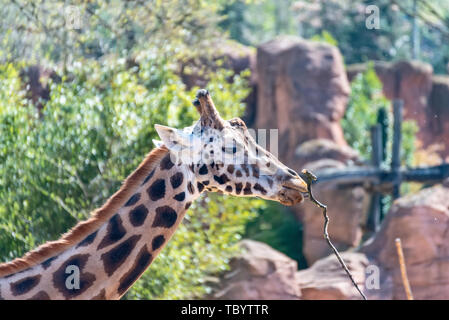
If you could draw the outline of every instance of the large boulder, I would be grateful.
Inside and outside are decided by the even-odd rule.
[[[449,157],[449,76],[434,76],[432,79],[432,89],[429,102],[430,114],[430,132],[434,140],[440,144],[439,152],[442,157]]]
[[[426,63],[417,61],[399,61],[397,62],[375,62],[374,67],[377,74],[383,85],[383,92],[386,97],[391,100],[398,98],[404,100],[404,118],[416,121],[419,129],[418,136],[423,148],[427,148],[433,145],[435,141],[442,142],[439,138],[442,137],[445,143],[446,150],[449,149],[447,134],[449,131],[445,131],[446,135],[442,134],[444,120],[441,116],[439,111],[448,105],[447,100],[441,99],[446,89],[447,83],[442,77],[433,77],[433,70],[432,66]],[[347,67],[348,78],[352,80],[357,74],[366,70],[367,64],[358,64]]]
[[[331,159],[347,164],[361,164],[361,159],[360,155],[357,151],[346,145],[339,145],[333,141],[326,139],[313,139],[303,143],[296,148],[294,155],[294,162],[297,168],[303,168],[305,164],[324,159]]]
[[[256,127],[262,129],[279,129],[279,156],[288,165],[294,167],[293,158],[296,147],[307,140],[320,138],[332,140],[340,145],[347,145],[339,122],[343,116],[350,89],[347,79],[341,54],[336,47],[326,44],[305,40],[290,36],[283,36],[258,46],[256,68],[258,82],[257,101]]]
[[[449,180],[442,185],[425,189],[413,195],[403,197],[395,201],[391,209],[382,224],[381,229],[375,236],[361,251],[376,260],[393,277],[393,299],[405,299],[405,296],[395,244],[396,237],[401,239],[409,281],[415,299],[449,299],[449,243],[448,239],[449,221]]]
[[[297,281],[302,293],[302,299],[307,300],[359,300],[363,298],[354,286],[334,254],[316,261],[310,268],[297,272]],[[365,254],[353,252],[343,252],[341,256],[351,273],[356,283],[369,300],[388,300],[392,298],[392,281],[391,276],[381,270],[376,262],[368,258]]]
[[[223,275],[218,286],[208,298],[213,299],[248,300],[256,300],[273,299],[286,300],[299,299],[301,295],[300,290],[295,281],[295,276],[297,269],[297,262],[263,243],[251,240],[245,240],[240,243],[243,251],[240,255],[232,259],[230,263],[231,271]]]

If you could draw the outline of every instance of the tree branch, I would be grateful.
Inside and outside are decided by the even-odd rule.
[[[403,252],[400,238],[395,238],[395,243],[399,260],[401,275],[402,280],[406,295],[408,300],[413,300],[413,297],[410,285],[408,278],[406,269],[404,256]]]
[[[358,286],[349,270],[344,261],[341,257],[338,251],[332,243],[329,236],[328,231],[329,218],[327,214],[327,206],[321,203],[315,199],[313,195],[311,190],[312,182],[317,180],[317,178],[314,174],[309,171],[304,169],[302,172],[304,174],[307,185],[309,195],[310,199],[317,207],[321,208],[323,212],[323,216],[325,220],[324,225],[324,229],[323,233],[326,241],[333,251],[341,265],[349,277],[352,283],[358,291],[364,300],[368,300],[364,294]]]

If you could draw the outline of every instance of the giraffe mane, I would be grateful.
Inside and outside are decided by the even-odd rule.
[[[59,254],[82,240],[97,229],[115,213],[132,194],[136,187],[145,178],[147,174],[157,166],[162,158],[169,151],[165,146],[161,146],[154,149],[148,154],[135,171],[128,176],[123,183],[120,189],[109,198],[104,205],[91,213],[91,217],[87,220],[80,222],[69,231],[62,235],[58,240],[47,242],[33,250],[25,254],[24,256],[2,264],[0,264],[0,277],[2,277],[22,271],[40,263]]]

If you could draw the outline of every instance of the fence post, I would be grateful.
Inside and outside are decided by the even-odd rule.
[[[401,179],[402,179],[400,171],[401,161],[401,150],[402,134],[401,130],[402,128],[403,106],[403,100],[399,99],[394,99],[393,104],[393,113],[394,117],[393,130],[393,137],[392,154],[391,169],[393,176],[393,190],[392,194],[393,200],[400,197],[400,191]]]
[[[367,227],[369,231],[377,232],[380,226],[381,214],[382,206],[382,197],[380,193],[374,190],[371,197],[369,212],[367,223]],[[372,165],[377,168],[381,167],[383,155],[382,147],[383,145],[382,138],[381,125],[377,124],[370,128],[371,138],[371,146],[372,144],[371,157]]]

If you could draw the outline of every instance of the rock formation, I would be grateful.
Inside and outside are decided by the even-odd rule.
[[[299,145],[307,140],[321,138],[331,140],[340,145],[346,145],[340,124],[340,120],[343,116],[350,89],[346,76],[341,55],[337,48],[327,44],[309,41],[291,36],[287,37],[281,37],[263,44],[257,49],[257,104],[256,127],[264,129],[279,129],[279,154],[284,163],[295,168],[292,162],[295,150]]]
[[[386,97],[391,100],[397,97],[404,100],[404,118],[416,121],[419,128],[418,134],[418,138],[422,143],[422,148],[428,148],[436,143],[441,144],[440,153],[444,157],[449,156],[449,125],[447,125],[447,120],[449,116],[449,105],[448,101],[449,89],[449,76],[433,76],[433,69],[429,64],[416,61],[400,61],[395,63],[383,62],[375,62],[374,67],[376,72],[383,84],[383,91]],[[348,77],[351,81],[357,74],[366,70],[367,64],[357,64],[348,66],[347,71]]]
[[[448,238],[449,232],[449,181],[443,185],[425,189],[413,195],[406,196],[396,200],[383,223],[380,231],[376,234],[374,239],[362,249],[362,252],[376,260],[393,278],[393,299],[406,299],[401,279],[397,253],[394,242],[396,238],[400,238],[402,243],[409,281],[415,299],[449,299],[449,243]]]
[[[223,299],[238,300],[242,299],[249,300],[277,299],[282,300],[300,299],[300,290],[295,281],[295,275],[297,271],[297,263],[293,260],[263,243],[250,240],[245,240],[240,243],[243,251],[238,257],[232,259],[230,263],[231,271],[223,275],[219,286],[209,298],[214,299]]]
[[[302,294],[302,299],[307,300],[359,300],[363,298],[354,286],[346,273],[342,268],[334,254],[319,260],[306,270],[297,271],[297,282]],[[391,276],[380,269],[376,261],[369,259],[364,253],[350,252],[343,252],[341,256],[354,278],[358,286],[369,300],[388,300],[392,298],[392,280]]]
[[[449,76],[434,76],[432,79],[432,89],[429,100],[430,118],[429,122],[430,122],[429,130],[434,142],[437,141],[441,145],[440,150],[440,154],[444,157],[449,157]]]
[[[357,151],[346,145],[341,146],[333,141],[326,139],[313,139],[303,143],[296,148],[293,160],[298,168],[303,168],[307,164],[324,159],[331,159],[346,164],[361,164],[360,154]]]
[[[348,251],[340,253],[359,286],[370,300],[387,299],[406,299],[395,244],[395,238],[401,238],[408,276],[414,298],[418,300],[425,299],[449,299],[449,244],[448,240],[449,228],[449,178],[443,184],[422,190],[418,193],[397,199],[383,222],[380,231],[356,252]],[[344,300],[361,298],[334,255],[330,253],[314,262],[309,268],[298,271],[296,262],[263,243],[247,240],[241,243],[245,251],[231,261],[231,271],[222,276],[219,287],[214,293],[213,298],[218,299],[299,299],[312,300],[321,299]],[[339,221],[331,218],[330,229]],[[334,242],[336,237],[331,237]]]

